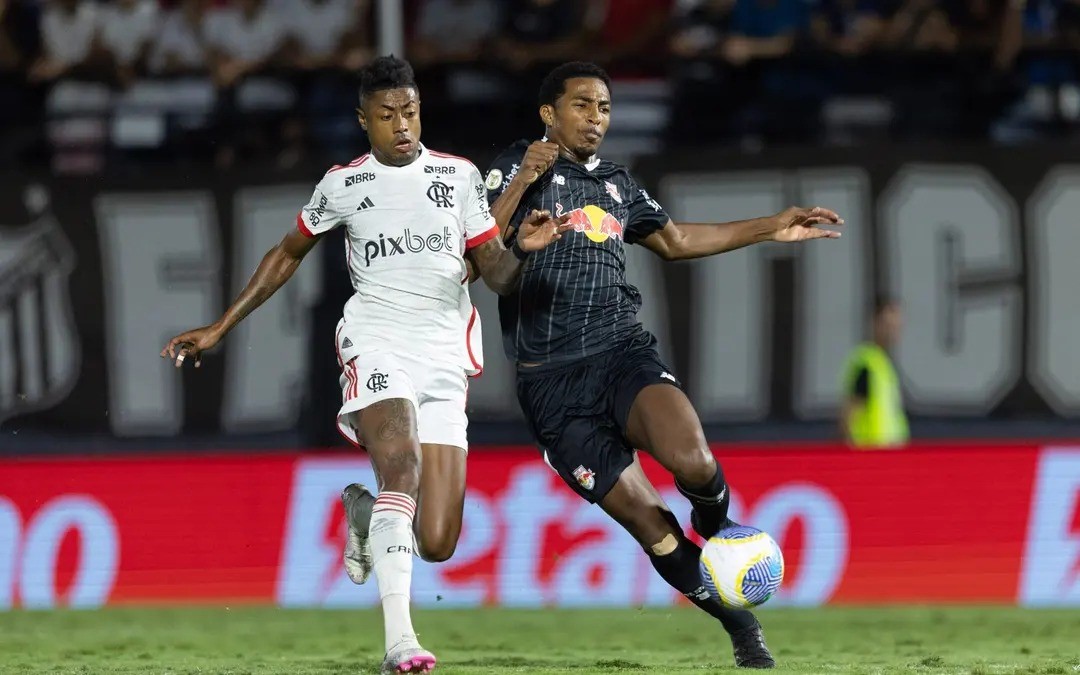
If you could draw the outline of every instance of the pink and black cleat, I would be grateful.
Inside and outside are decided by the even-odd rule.
[[[381,672],[385,675],[407,673],[428,673],[435,669],[436,659],[432,653],[422,648],[414,639],[401,641],[388,651],[382,665]]]

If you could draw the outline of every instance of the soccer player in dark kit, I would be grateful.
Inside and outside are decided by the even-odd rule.
[[[692,504],[692,528],[706,539],[731,523],[727,516],[730,497],[724,473],[708,447],[698,416],[676,378],[658,356],[654,338],[636,319],[642,297],[625,279],[625,244],[641,244],[667,261],[709,256],[764,241],[794,242],[840,236],[837,231],[820,227],[843,224],[838,215],[824,208],[791,208],[773,216],[719,224],[676,224],[623,167],[596,156],[609,124],[612,105],[607,73],[593,63],[573,62],[556,67],[541,84],[538,110],[546,131],[543,140],[515,142],[495,160],[485,179],[492,211],[507,245],[525,260],[518,293],[499,298],[505,350],[517,366],[517,394],[532,433],[548,462],[580,497],[598,504],[638,541],[663,579],[722,624],[731,637],[737,666],[766,669],[775,666],[759,623],[751,612],[727,608],[707,595],[699,573],[700,548],[689,539],[643,471],[634,449],[643,449],[674,475],[679,490]],[[544,209],[559,217],[568,214],[575,229],[547,249],[525,254],[516,246],[517,226],[532,209]]]

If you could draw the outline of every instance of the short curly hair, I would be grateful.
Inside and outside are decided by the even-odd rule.
[[[374,92],[391,89],[408,88],[417,89],[414,72],[410,64],[404,60],[391,55],[378,57],[359,71],[360,86],[359,97],[362,104],[367,96]]]
[[[603,68],[591,62],[576,61],[565,63],[556,67],[544,78],[539,91],[539,105],[555,105],[557,99],[565,93],[565,84],[567,80],[580,77],[597,78],[604,82],[610,91],[611,82],[608,74]]]

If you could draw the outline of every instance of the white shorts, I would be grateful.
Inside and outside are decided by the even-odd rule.
[[[340,379],[343,403],[336,418],[339,430],[351,443],[361,445],[357,430],[353,425],[354,413],[382,400],[399,398],[409,400],[416,411],[419,441],[423,444],[444,444],[468,450],[466,406],[468,379],[463,368],[451,362],[439,362],[400,352],[342,350],[339,342],[342,372]],[[338,340],[343,342],[345,338],[339,331]]]

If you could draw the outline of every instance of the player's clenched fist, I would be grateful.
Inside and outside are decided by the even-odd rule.
[[[539,140],[532,143],[526,151],[515,179],[520,181],[527,185],[534,183],[538,178],[551,168],[558,156],[559,146],[552,142]]]

